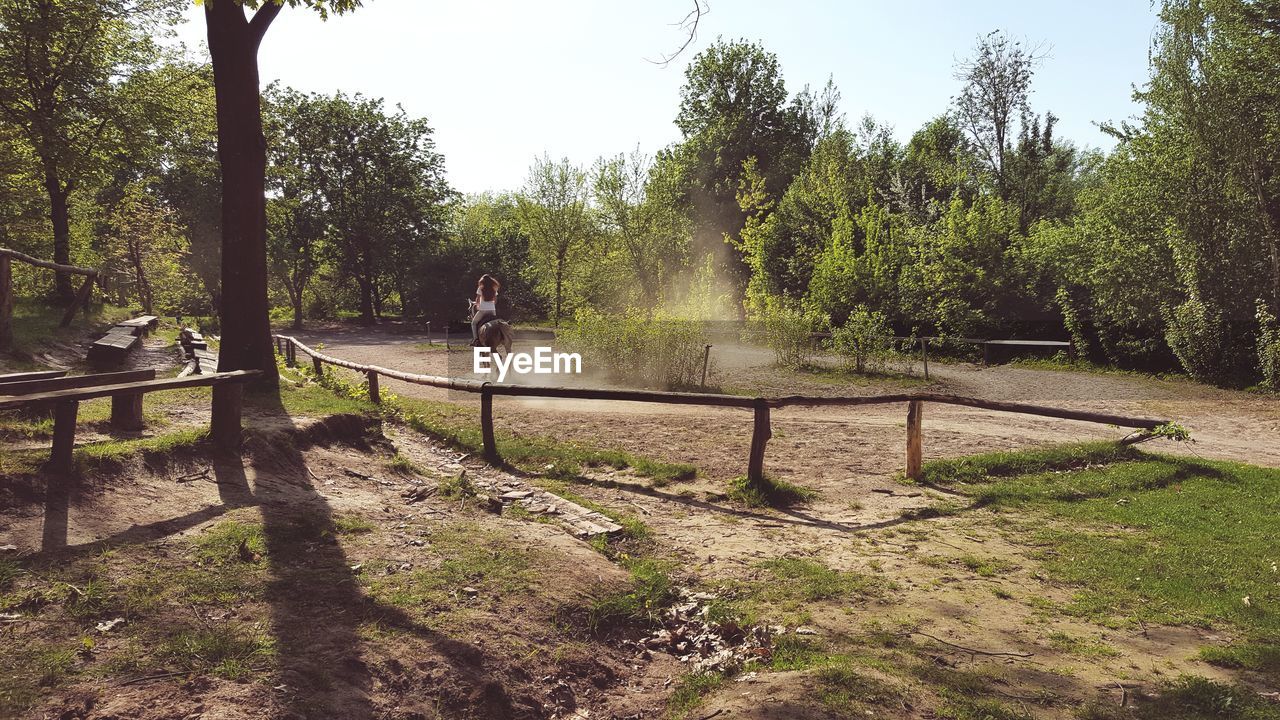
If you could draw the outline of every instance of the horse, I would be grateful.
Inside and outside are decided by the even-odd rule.
[[[514,332],[510,324],[503,320],[495,317],[482,325],[477,329],[478,345],[489,347],[491,353],[496,355],[501,347],[504,356],[510,354],[514,337]],[[474,317],[478,307],[474,300],[468,300],[468,322]]]

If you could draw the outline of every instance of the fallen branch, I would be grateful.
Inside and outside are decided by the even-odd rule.
[[[954,643],[920,631],[913,631],[913,634],[920,635],[940,643],[946,645],[977,655],[990,656],[1003,656],[1025,658],[1033,657],[1033,653],[1025,653],[1013,651],[987,651],[968,647]]]

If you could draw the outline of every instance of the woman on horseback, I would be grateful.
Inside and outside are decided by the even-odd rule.
[[[496,306],[496,300],[500,284],[497,279],[488,274],[484,274],[479,279],[476,291],[474,311],[471,320],[471,326],[474,345],[478,343],[478,330],[485,323],[497,317]]]

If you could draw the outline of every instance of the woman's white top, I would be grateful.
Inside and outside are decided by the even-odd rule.
[[[492,312],[496,313],[496,300],[482,300],[479,302],[477,310],[480,312]]]

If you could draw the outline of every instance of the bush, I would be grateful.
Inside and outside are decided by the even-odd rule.
[[[822,329],[826,324],[825,318],[777,303],[773,302],[767,304],[752,317],[748,326],[748,339],[765,345],[774,351],[778,364],[784,367],[799,368],[809,364],[816,348],[812,335]]]
[[[832,348],[841,358],[846,368],[861,373],[869,370],[873,372],[882,372],[886,369],[889,358],[893,354],[891,332],[887,318],[883,313],[871,310],[864,305],[858,305],[853,308],[845,325],[832,331]]]
[[[1168,313],[1166,320],[1166,340],[1187,373],[1193,378],[1203,381],[1214,381],[1223,378],[1227,373],[1229,365],[1230,338],[1225,322],[1220,311],[1201,300],[1193,298],[1178,306]]]
[[[1259,324],[1259,334],[1257,344],[1257,352],[1260,372],[1263,384],[1274,390],[1280,390],[1280,323],[1263,302],[1258,303],[1257,317]]]
[[[700,323],[657,316],[650,317],[635,311],[621,315],[608,315],[592,310],[580,310],[575,316],[575,322],[561,331],[559,337],[569,348],[582,354],[585,367],[602,367],[613,377],[638,386],[668,389],[688,389],[698,387],[701,383],[706,340]]]

